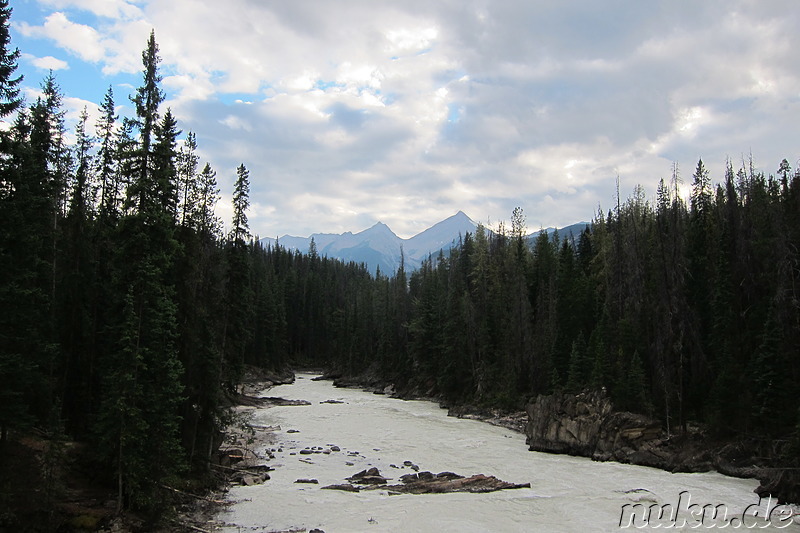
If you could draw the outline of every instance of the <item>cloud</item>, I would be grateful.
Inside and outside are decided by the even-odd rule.
[[[58,46],[85,61],[94,62],[100,61],[105,55],[104,47],[101,42],[101,34],[91,26],[71,22],[63,12],[55,12],[47,17],[42,26],[32,26],[24,22],[17,25],[22,35],[52,39]]]
[[[54,8],[58,10],[62,10],[70,8],[84,10],[92,13],[95,15],[115,19],[133,19],[141,16],[141,12],[140,8],[133,4],[124,0],[42,0],[43,4]]]
[[[381,220],[406,237],[461,209],[480,221],[508,218],[515,205],[524,207],[531,227],[561,225],[590,218],[599,205],[610,206],[618,177],[624,195],[640,182],[652,191],[660,177],[669,175],[673,160],[690,169],[701,156],[719,180],[726,162],[752,150],[770,172],[784,156],[794,161],[800,108],[799,12],[767,2],[716,0],[692,4],[673,2],[612,3],[509,0],[505,2],[353,1],[344,5],[318,1],[274,2],[228,0],[225,5],[191,0],[40,0],[54,10],[40,23],[20,21],[17,28],[28,37],[50,40],[58,49],[37,55],[59,57],[59,50],[101,67],[105,77],[141,71],[141,50],[151,29],[155,28],[169,102],[184,131],[196,131],[202,155],[218,170],[221,187],[231,189],[235,167],[242,162],[251,170],[254,232],[264,235],[356,230]]]
[[[67,62],[52,56],[38,57],[28,54],[22,54],[22,58],[32,64],[38,69],[46,71],[55,71],[68,69],[69,67]]]

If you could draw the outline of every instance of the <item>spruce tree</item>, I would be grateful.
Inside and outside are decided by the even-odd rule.
[[[236,170],[237,174],[233,194],[233,217],[231,229],[226,247],[227,266],[223,342],[223,354],[226,364],[221,368],[222,378],[229,391],[234,391],[243,373],[246,352],[251,334],[251,320],[253,296],[251,281],[251,257],[247,242],[250,236],[247,214],[249,206],[249,172],[242,163]]]
[[[23,76],[15,76],[20,53],[18,49],[10,50],[11,41],[9,29],[12,10],[9,6],[9,0],[0,0],[0,119],[5,118],[21,107],[23,101],[20,95],[20,84]],[[6,131],[0,128],[0,136],[5,140]]]
[[[220,197],[220,192],[216,180],[216,173],[207,162],[203,169],[197,178],[196,184],[193,188],[196,190],[197,198],[192,210],[187,215],[190,225],[206,239],[219,237],[222,225],[215,213],[215,207]]]
[[[234,184],[233,199],[233,213],[232,228],[230,238],[233,243],[238,246],[244,245],[250,236],[249,225],[247,215],[247,211],[250,205],[249,196],[250,189],[249,180],[249,172],[242,163],[236,170],[237,177]]]
[[[182,226],[189,225],[189,221],[190,213],[196,211],[197,205],[201,200],[198,196],[198,192],[197,187],[199,183],[196,176],[199,162],[199,158],[196,152],[197,148],[196,136],[193,132],[189,132],[179,152],[177,166],[180,208],[180,223]]]
[[[100,190],[99,207],[100,216],[105,220],[116,220],[119,215],[119,204],[120,186],[116,169],[117,162],[115,144],[118,117],[116,113],[112,88],[109,86],[100,108],[101,114],[95,126],[99,139],[99,148],[95,160]]]
[[[128,191],[129,200],[138,207],[141,212],[148,209],[147,203],[153,200],[149,193],[155,189],[152,173],[152,148],[159,120],[159,107],[164,99],[164,94],[160,87],[161,77],[158,70],[160,59],[154,32],[152,30],[147,45],[142,55],[143,67],[143,82],[131,99],[135,107],[136,115],[135,124],[139,133],[134,170],[133,181]]]
[[[120,171],[132,171],[132,180],[127,192],[128,207],[117,228],[114,268],[115,293],[126,295],[120,308],[121,320],[114,328],[117,339],[113,350],[104,360],[104,382],[99,432],[108,454],[107,458],[117,480],[120,507],[124,503],[155,512],[164,506],[157,495],[158,485],[167,482],[184,466],[180,441],[183,368],[178,356],[177,296],[174,281],[174,269],[179,248],[175,235],[176,190],[175,185],[175,152],[176,122],[169,111],[160,123],[156,121],[159,97],[156,46],[152,33],[143,57],[144,67],[143,85],[137,92],[138,142],[133,166],[120,165]]]
[[[22,259],[30,250],[28,241],[33,237],[26,230],[28,210],[28,184],[24,182],[20,165],[22,145],[13,139],[26,140],[27,121],[24,114],[17,118],[13,132],[0,127],[0,308],[16,312],[0,312],[0,446],[6,441],[9,428],[23,425],[30,420],[25,394],[34,380],[35,364],[28,349],[30,321],[39,318],[32,312],[36,307],[31,300],[31,292],[37,289],[30,281],[31,261]],[[10,35],[9,30],[11,11],[7,0],[0,0],[0,121],[22,107],[19,85],[22,77],[15,77],[19,50],[10,50]]]

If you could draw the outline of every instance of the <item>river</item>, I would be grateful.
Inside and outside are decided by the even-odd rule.
[[[651,468],[527,451],[524,435],[479,421],[453,418],[432,402],[401,400],[352,389],[335,389],[329,381],[312,381],[312,375],[300,374],[294,384],[271,388],[265,395],[307,401],[312,404],[253,409],[252,425],[276,427],[270,448],[275,449],[270,480],[261,485],[233,487],[227,496],[234,503],[217,517],[226,524],[224,532],[307,530],[317,528],[328,533],[387,532],[566,532],[615,531],[637,527],[658,525],[678,532],[729,525],[728,530],[768,525],[767,530],[800,532],[799,518],[780,518],[790,508],[761,500],[753,493],[758,481],[732,478],[716,473],[674,474]],[[374,465],[395,484],[400,476],[413,471],[403,462],[410,461],[422,471],[492,475],[512,483],[529,483],[532,487],[481,494],[462,493],[393,495],[382,489],[355,493],[321,489],[325,485],[346,483],[345,478]],[[660,524],[653,513],[648,522],[644,509],[653,503],[665,510]],[[702,505],[721,506],[716,520],[697,511]],[[330,451],[334,445],[339,451],[300,455],[300,449],[316,447]],[[319,484],[300,484],[295,480],[315,478]],[[764,516],[773,511],[771,523],[752,515]],[[727,511],[727,521],[719,519],[723,510]]]

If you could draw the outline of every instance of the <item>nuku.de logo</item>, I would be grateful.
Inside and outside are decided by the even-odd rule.
[[[792,523],[795,513],[789,505],[780,505],[770,497],[766,498],[759,497],[759,501],[748,506],[739,514],[730,514],[726,504],[704,504],[692,503],[690,491],[681,491],[676,504],[667,503],[663,504],[656,503],[646,504],[641,502],[622,505],[618,526],[622,529],[633,528],[637,529],[654,528],[668,529],[679,528],[705,529],[720,528],[742,529],[783,528],[787,527]]]

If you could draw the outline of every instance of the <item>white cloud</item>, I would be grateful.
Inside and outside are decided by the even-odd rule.
[[[194,76],[187,74],[179,74],[177,75],[167,76],[163,78],[163,85],[166,90],[175,95],[175,100],[204,100],[211,97],[216,91],[206,75]]]
[[[231,129],[236,130],[241,130],[249,132],[253,129],[251,125],[242,118],[232,115],[228,115],[228,116],[218,122],[224,125]]]
[[[106,17],[115,19],[120,18],[132,19],[141,16],[141,12],[140,8],[133,4],[124,0],[41,0],[43,4],[59,10],[63,10],[69,8],[74,8],[88,11],[98,16]]]
[[[770,171],[784,157],[795,160],[800,111],[799,10],[775,9],[771,2],[717,0],[688,4],[665,0],[614,7],[587,0],[568,3],[512,0],[506,2],[444,3],[415,0],[400,3],[357,0],[350,2],[228,0],[224,4],[193,0],[39,0],[56,10],[41,23],[16,22],[21,34],[54,42],[58,50],[101,66],[105,76],[141,71],[141,51],[152,27],[160,46],[165,89],[183,130],[196,131],[203,152],[218,171],[222,188],[231,186],[234,166],[243,161],[251,171],[254,210],[250,226],[262,235],[360,229],[379,219],[406,236],[462,209],[477,220],[507,219],[514,206],[523,206],[531,226],[563,224],[590,218],[599,204],[610,205],[617,174],[624,193],[639,181],[652,189],[674,161],[690,169],[701,155],[718,180],[727,158],[752,150]],[[76,15],[78,9],[95,15],[96,24]]]
[[[438,36],[438,29],[435,27],[422,27],[420,28],[402,28],[389,30],[385,32],[385,36],[389,43],[386,49],[389,53],[396,53],[419,52],[424,50],[430,47]]]
[[[51,71],[65,70],[69,68],[69,64],[67,62],[52,56],[36,57],[29,54],[22,54],[22,58],[32,64],[38,69],[46,71],[53,70]]]
[[[63,12],[55,12],[47,17],[42,26],[32,26],[24,22],[17,25],[22,35],[52,39],[60,47],[68,51],[83,60],[91,62],[99,62],[105,55],[104,47],[101,42],[101,34],[91,26],[71,22]]]

